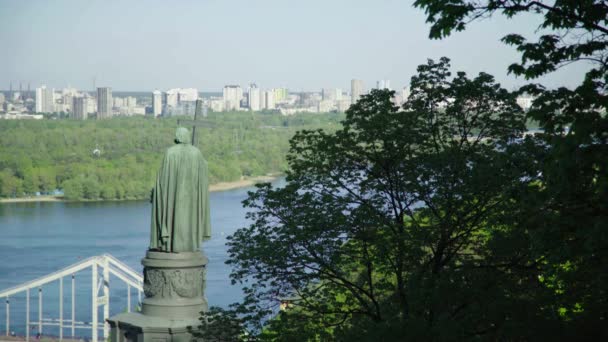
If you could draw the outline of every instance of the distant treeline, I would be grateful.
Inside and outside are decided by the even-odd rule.
[[[165,150],[173,144],[174,133],[177,126],[177,118],[121,117],[102,121],[90,120],[83,121],[69,120],[0,120],[0,197],[7,198],[32,196],[38,193],[47,194],[57,189],[63,189],[66,199],[74,200],[87,199],[140,199],[148,196]],[[289,147],[289,139],[300,129],[338,126],[343,114],[304,114],[287,117],[276,114],[266,114],[239,112],[211,113],[206,120],[213,123],[214,127],[197,128],[198,146],[209,163],[211,183],[237,180],[244,176],[254,176],[284,171],[286,167],[285,155]]]

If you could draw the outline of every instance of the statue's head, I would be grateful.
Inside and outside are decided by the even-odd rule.
[[[175,142],[177,144],[190,144],[191,142],[191,138],[188,129],[184,127],[178,127],[176,131]]]

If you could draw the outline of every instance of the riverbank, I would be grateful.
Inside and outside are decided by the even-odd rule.
[[[0,199],[0,203],[12,203],[33,202],[53,202],[64,201],[63,197],[61,196],[34,196],[36,197],[32,197],[12,198]]]
[[[252,186],[259,183],[268,182],[272,182],[281,176],[281,174],[269,174],[271,175],[252,177],[244,178],[240,180],[232,182],[222,182],[210,185],[208,189],[212,192],[221,191],[225,191],[240,188]],[[12,198],[0,199],[0,203],[12,203],[35,202],[50,202],[67,201],[61,196],[36,196],[34,197]]]
[[[281,176],[280,174],[272,175],[260,176],[248,178],[244,178],[238,181],[230,182],[222,182],[210,185],[209,190],[213,192],[218,191],[223,191],[252,186],[259,183],[270,182],[274,181]]]

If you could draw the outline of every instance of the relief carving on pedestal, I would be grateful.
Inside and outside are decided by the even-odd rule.
[[[174,270],[144,268],[144,292],[147,298],[169,298],[173,297],[194,298],[202,296],[205,283],[204,269],[199,268],[193,269],[182,269]]]

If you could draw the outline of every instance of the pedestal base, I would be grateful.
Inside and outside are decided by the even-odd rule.
[[[207,259],[199,252],[163,253],[165,252],[148,251],[142,262],[144,269],[144,282],[143,286],[145,298],[142,302],[142,309],[140,313],[124,313],[111,317],[108,321],[111,327],[111,337],[110,342],[188,342],[192,340],[192,336],[188,331],[188,327],[197,328],[201,311],[207,311],[208,307],[204,294]]]
[[[204,295],[205,279],[207,260],[200,252],[191,252],[169,253],[148,251],[142,262],[144,269],[144,288],[145,298],[142,303],[142,315],[166,317],[173,319],[188,319],[199,316],[200,312],[207,310],[207,302]]]
[[[173,320],[161,317],[147,316],[140,313],[122,313],[108,319],[111,328],[111,332],[109,342],[191,342],[193,338],[188,331],[188,327],[195,329],[201,322],[197,320]]]

